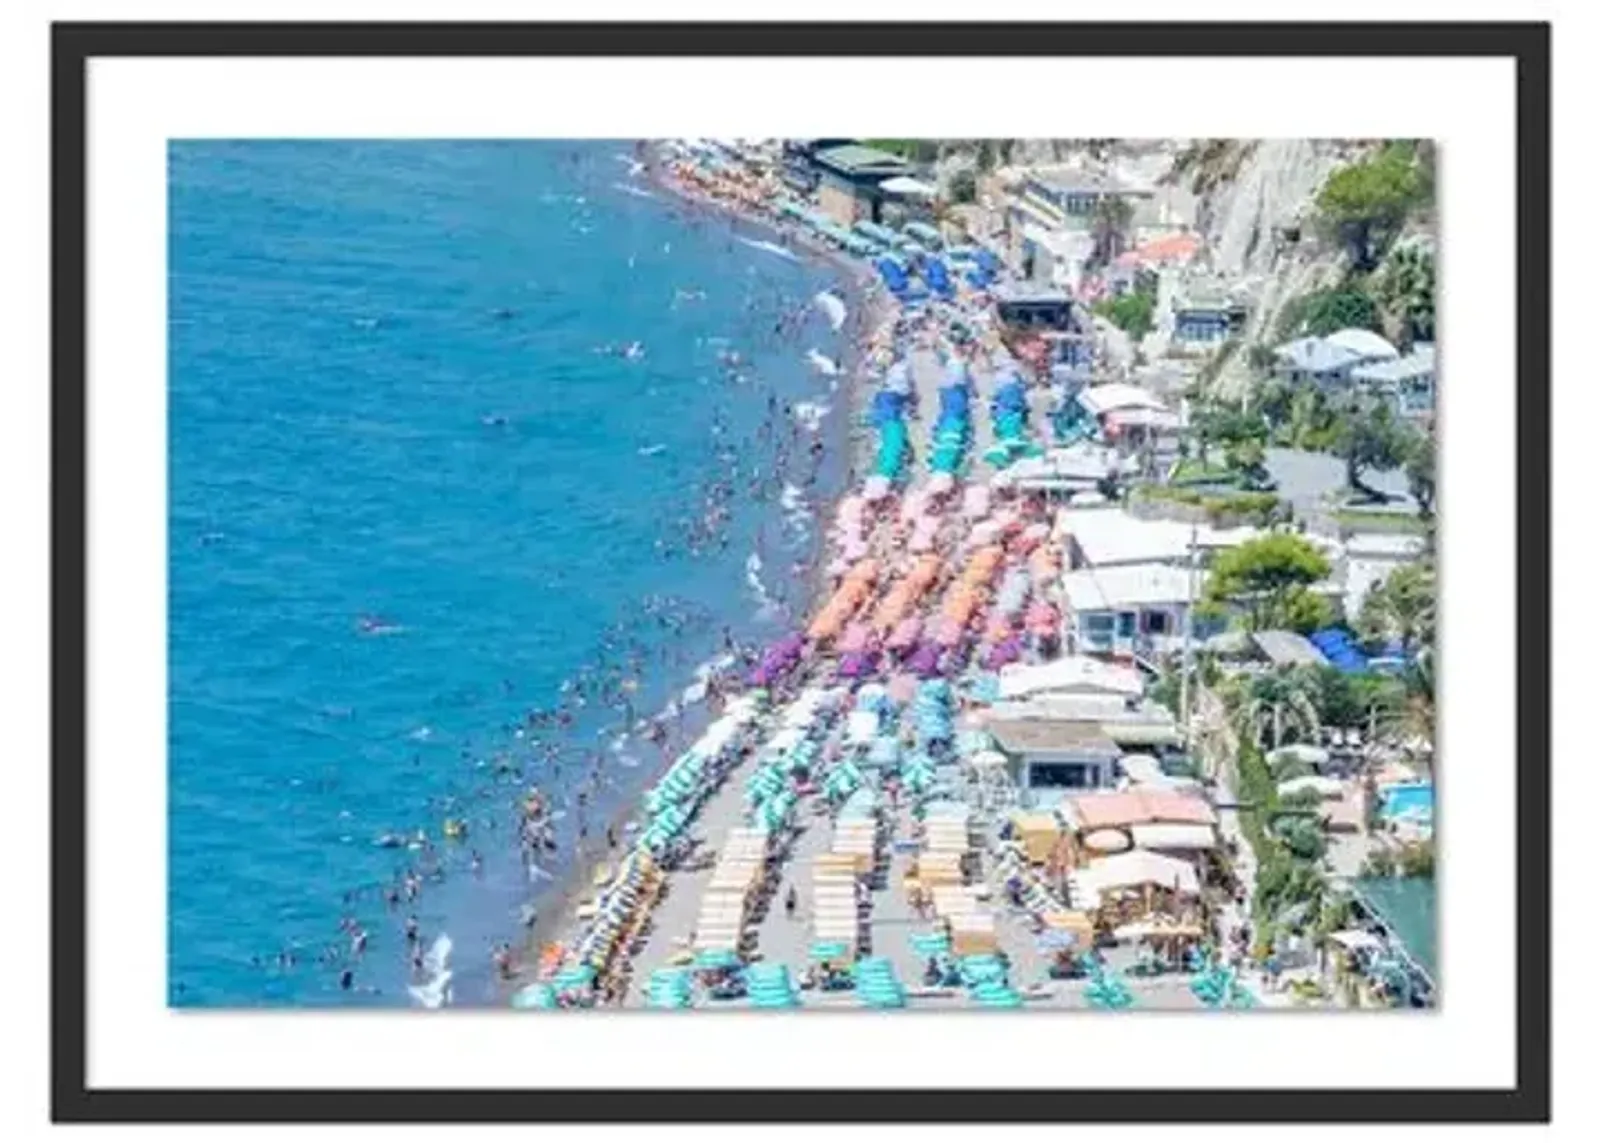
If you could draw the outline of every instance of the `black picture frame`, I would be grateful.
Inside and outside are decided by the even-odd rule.
[[[1003,24],[57,24],[52,27],[52,1115],[57,1122],[1547,1122],[1550,1108],[1550,29],[1546,23]],[[1517,901],[1516,1086],[1506,1089],[1127,1090],[127,1090],[90,1087],[86,1071],[86,84],[90,61],[108,56],[1495,56],[1515,60],[1517,78]]]

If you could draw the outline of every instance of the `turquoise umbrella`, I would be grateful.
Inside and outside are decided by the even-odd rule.
[[[527,1010],[531,1009],[544,1010],[557,1008],[556,990],[551,984],[542,982],[529,985],[515,993],[511,999],[511,1006],[515,1009]]]

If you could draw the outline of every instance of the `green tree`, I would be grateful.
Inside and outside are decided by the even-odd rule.
[[[1315,737],[1321,726],[1316,706],[1317,680],[1312,672],[1299,668],[1285,668],[1263,674],[1253,679],[1246,690],[1240,716],[1253,743],[1264,749],[1275,749],[1284,744],[1287,732],[1294,731],[1297,740],[1305,741]]]
[[[1280,820],[1275,826],[1276,831],[1285,846],[1292,855],[1301,861],[1318,861],[1325,851],[1325,840],[1321,830],[1315,821],[1304,817],[1288,817]]]
[[[1289,336],[1325,336],[1345,328],[1377,329],[1380,323],[1378,304],[1368,293],[1356,286],[1347,285],[1313,292],[1304,296],[1293,309],[1286,311],[1286,318],[1291,321]]]
[[[1417,502],[1420,514],[1426,519],[1432,519],[1436,492],[1435,455],[1435,441],[1431,432],[1415,430],[1403,444],[1404,466],[1409,490]]]
[[[959,204],[974,202],[977,194],[977,173],[971,168],[962,167],[953,173],[949,183],[949,196],[952,202]]]
[[[1331,666],[1316,667],[1316,701],[1320,721],[1324,726],[1365,730],[1377,723],[1388,724],[1405,704],[1405,684],[1399,680],[1379,674],[1349,675]]]
[[[1142,340],[1154,326],[1155,296],[1143,291],[1133,290],[1097,302],[1093,308],[1095,312],[1106,318],[1136,341]]]
[[[1398,567],[1364,596],[1356,627],[1364,638],[1377,642],[1393,640],[1399,643],[1407,658],[1414,656],[1419,648],[1432,646],[1436,630],[1437,612],[1436,578],[1431,564],[1419,562]]]
[[[1418,341],[1433,341],[1435,326],[1435,266],[1432,252],[1419,243],[1406,242],[1398,245],[1391,252],[1374,280],[1376,296],[1398,332],[1401,343],[1405,348]]]
[[[1276,626],[1303,634],[1308,634],[1333,624],[1338,617],[1334,606],[1327,597],[1303,586],[1297,586],[1286,592],[1275,617]]]
[[[1397,467],[1404,460],[1405,438],[1388,405],[1382,402],[1368,404],[1356,402],[1346,407],[1336,423],[1334,437],[1334,449],[1345,461],[1347,486],[1369,500],[1382,501],[1385,496],[1361,481],[1363,471],[1374,468],[1385,470]]]
[[[1423,201],[1426,190],[1423,172],[1419,168],[1414,147],[1390,144],[1370,158],[1336,170],[1326,180],[1315,201],[1320,213],[1345,243],[1356,270],[1366,272],[1374,267],[1389,241],[1399,229],[1408,211]]]
[[[1214,604],[1231,603],[1245,608],[1248,626],[1254,630],[1268,629],[1282,624],[1289,609],[1310,585],[1327,577],[1330,571],[1329,561],[1316,547],[1302,537],[1291,533],[1274,533],[1247,541],[1218,555],[1213,562],[1206,586],[1206,598]]]

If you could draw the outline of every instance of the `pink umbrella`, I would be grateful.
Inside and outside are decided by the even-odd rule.
[[[913,700],[916,693],[918,681],[915,675],[908,673],[900,673],[893,676],[887,684],[887,694],[898,703],[905,704]]]
[[[838,645],[840,652],[847,654],[865,653],[870,647],[872,642],[872,630],[868,624],[860,622],[854,622],[846,629]]]
[[[923,624],[921,618],[913,616],[902,620],[891,633],[885,645],[891,650],[900,651],[908,650],[912,648],[921,632]]]
[[[939,673],[941,654],[940,648],[932,644],[926,643],[920,646],[911,658],[909,665],[916,674],[923,677],[930,677]]]
[[[988,515],[990,503],[989,488],[985,485],[968,485],[964,492],[962,506],[962,514],[968,518],[975,519]]]
[[[1032,633],[1045,634],[1053,633],[1059,626],[1060,618],[1056,608],[1048,603],[1036,600],[1027,610],[1025,621],[1027,627]]]
[[[931,635],[934,642],[940,646],[946,648],[953,647],[960,642],[964,631],[964,625],[947,616],[941,616],[934,624]]]

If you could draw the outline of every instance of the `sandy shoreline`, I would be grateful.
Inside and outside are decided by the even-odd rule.
[[[876,287],[870,269],[766,218],[739,210],[720,200],[697,194],[670,178],[658,164],[647,163],[648,185],[682,203],[724,215],[732,225],[754,227],[765,236],[777,236],[787,248],[839,271],[848,315],[843,326],[847,350],[840,361],[833,423],[822,428],[828,448],[845,466],[840,490],[848,489],[871,461],[873,438],[861,422],[871,393],[862,374],[871,337],[892,314],[891,300]],[[624,826],[641,813],[640,799],[717,713],[708,706],[685,722],[682,735],[669,739],[658,766],[638,768],[634,789],[608,824],[620,844],[609,847],[603,827],[578,845],[563,873],[529,901],[538,913],[514,944],[514,973],[505,983],[508,992],[531,981],[543,947],[571,940],[583,924],[577,912],[596,889],[597,874],[625,856],[629,842]],[[831,588],[819,550],[801,598],[803,613],[810,613]],[[818,535],[824,535],[837,501],[815,504]]]

